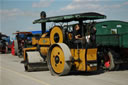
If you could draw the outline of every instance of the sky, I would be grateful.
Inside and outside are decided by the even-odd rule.
[[[1,32],[8,35],[8,36],[12,36],[12,32],[13,33],[17,31],[32,31],[41,30],[40,25],[41,24],[32,24],[33,21],[40,18],[40,13],[41,11],[45,11],[47,13],[47,17],[54,16],[72,14],[76,13],[91,12],[97,12],[103,14],[105,14],[107,17],[108,18],[103,20],[119,20],[128,22],[128,0],[0,0],[0,32]],[[49,28],[48,25],[47,27]]]

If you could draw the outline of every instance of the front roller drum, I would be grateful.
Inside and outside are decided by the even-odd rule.
[[[26,64],[24,65],[25,71],[29,72],[33,71],[32,66],[28,64]]]
[[[25,55],[25,61],[24,65],[25,71],[30,72],[34,71],[38,71],[43,70],[43,71],[48,70],[47,64],[46,61],[43,60],[38,51],[37,52],[35,51],[31,52],[25,52],[26,57]]]
[[[38,71],[48,71],[47,63],[28,63],[24,65],[25,71],[29,72]]]
[[[70,59],[71,55],[70,50],[66,44],[62,43],[57,43],[59,44],[55,44],[50,47],[48,54],[47,61],[48,67],[52,75],[59,75],[60,76],[65,75],[69,73],[71,68],[71,64]]]

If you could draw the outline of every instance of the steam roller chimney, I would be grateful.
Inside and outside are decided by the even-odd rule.
[[[45,33],[46,29],[46,22],[42,22],[44,23],[41,23],[41,26],[42,34]],[[46,12],[44,11],[43,10],[40,14],[40,18],[43,19],[47,18],[46,17]]]

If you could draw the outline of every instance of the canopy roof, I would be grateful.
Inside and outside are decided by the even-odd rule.
[[[93,12],[89,12],[87,13],[83,13],[73,14],[60,16],[50,17],[48,17],[44,19],[38,19],[33,22],[33,24],[47,22],[66,22],[73,21],[86,20],[91,20],[98,19],[102,19],[106,18],[106,16],[98,13]]]

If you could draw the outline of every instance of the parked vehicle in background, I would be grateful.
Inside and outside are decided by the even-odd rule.
[[[96,41],[98,48],[99,54],[101,61],[105,67],[106,69],[113,70],[117,70],[119,68],[120,64],[124,63],[128,63],[128,22],[114,20],[110,20],[108,21],[104,21],[96,23],[96,26],[95,26],[97,30],[96,35]]]
[[[42,31],[32,31],[28,32],[20,32],[12,33],[16,35],[15,38],[17,39],[13,40],[12,45],[11,51],[12,55],[16,55],[20,57],[23,57],[23,48],[30,47],[32,46],[32,38],[33,36],[37,37],[40,36],[41,32]]]
[[[17,33],[12,33],[16,35],[16,39],[13,41],[11,51],[12,55],[16,55],[20,57],[23,57],[23,48],[25,48],[29,46],[31,46],[32,42],[31,43],[32,32],[15,32]]]
[[[10,37],[4,34],[0,33],[0,52],[3,53],[8,53],[10,50],[11,46]]]

